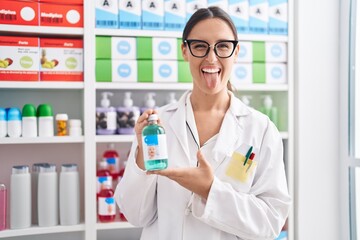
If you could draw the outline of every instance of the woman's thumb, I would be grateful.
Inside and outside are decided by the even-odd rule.
[[[201,166],[208,166],[208,163],[204,157],[204,156],[200,150],[199,149],[197,153],[198,165]]]

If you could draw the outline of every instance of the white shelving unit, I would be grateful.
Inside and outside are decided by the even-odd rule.
[[[192,83],[96,83],[95,78],[95,36],[125,36],[176,37],[180,38],[182,33],[178,32],[108,29],[95,29],[95,3],[91,1],[84,1],[84,28],[61,28],[0,25],[0,35],[12,35],[64,37],[84,38],[84,82],[8,82],[0,81],[0,104],[9,104],[13,101],[4,97],[9,96],[14,97],[16,103],[26,103],[26,95],[35,98],[37,102],[50,100],[60,102],[58,108],[63,112],[76,108],[72,111],[76,113],[80,110],[76,117],[83,120],[83,137],[61,137],[28,139],[24,138],[11,139],[11,138],[0,139],[0,182],[4,181],[9,186],[11,166],[17,164],[31,164],[37,161],[49,160],[59,165],[65,161],[78,163],[81,169],[82,219],[82,224],[74,226],[59,226],[46,228],[34,227],[26,229],[0,231],[0,238],[23,239],[27,236],[46,236],[46,239],[56,239],[57,234],[65,234],[73,239],[100,240],[99,231],[115,231],[118,240],[124,239],[117,231],[133,231],[138,234],[135,228],[127,222],[101,223],[97,222],[96,185],[96,164],[99,153],[99,147],[111,142],[121,145],[129,146],[135,136],[130,135],[96,136],[95,121],[97,92],[112,90],[119,92],[124,92],[129,90],[140,91],[157,91],[160,95],[166,91],[185,91],[192,88]],[[288,46],[288,83],[279,85],[254,84],[234,86],[241,93],[261,95],[267,93],[275,96],[287,113],[285,120],[286,129],[280,129],[285,148],[285,158],[290,194],[294,197],[294,81],[293,20],[293,0],[289,0],[289,36],[239,35],[241,41],[259,41],[286,42]],[[292,209],[289,216],[288,227],[288,240],[294,240],[294,210]],[[70,97],[59,98],[63,94],[70,94]]]

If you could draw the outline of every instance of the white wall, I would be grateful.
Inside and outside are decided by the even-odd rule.
[[[339,2],[328,0],[302,0],[295,2],[295,92],[296,98],[295,125],[295,166],[296,180],[295,214],[296,240],[318,239],[335,240],[340,240],[340,211],[338,158],[339,154],[339,114],[338,110],[339,100],[339,46]]]

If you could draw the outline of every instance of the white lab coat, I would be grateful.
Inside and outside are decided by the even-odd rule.
[[[283,160],[283,149],[282,140],[276,128],[269,118],[255,110],[248,107],[232,94],[230,107],[225,116],[212,153],[204,156],[210,163],[214,171],[214,179],[207,200],[202,199],[168,178],[154,175],[148,175],[137,166],[135,161],[137,141],[133,143],[124,175],[116,189],[115,196],[117,203],[129,222],[136,226],[143,227],[141,240],[224,240],[247,239],[275,239],[281,230],[289,211],[291,199],[288,193]],[[177,102],[163,107],[158,112],[167,137],[169,168],[186,167],[193,167],[193,157],[189,156],[188,141],[185,118],[185,103],[187,92]],[[257,165],[247,182],[232,181],[224,177],[224,173],[234,151],[243,144],[251,145],[255,148]]]

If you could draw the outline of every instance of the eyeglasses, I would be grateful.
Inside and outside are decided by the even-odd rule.
[[[184,39],[184,43],[188,45],[189,48],[191,53],[194,57],[201,58],[207,56],[210,50],[211,45],[205,41],[201,40],[189,39],[185,40]],[[238,42],[237,40],[223,40],[225,41],[220,41],[214,44],[213,48],[215,53],[217,57],[222,58],[229,58],[233,53]]]

